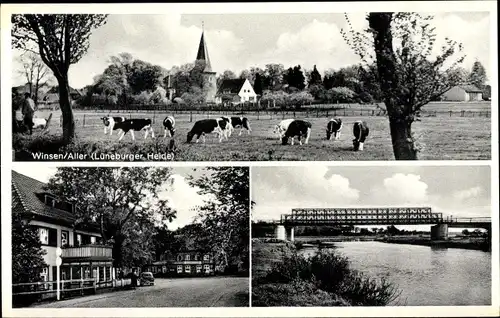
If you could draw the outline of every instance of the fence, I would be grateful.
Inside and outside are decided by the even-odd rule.
[[[71,297],[80,296],[91,294],[96,294],[98,289],[113,288],[123,288],[132,284],[130,279],[118,279],[106,281],[97,281],[94,279],[76,279],[72,280],[60,280],[60,299]],[[12,284],[12,297],[14,303],[22,303],[26,302],[30,303],[42,300],[55,299],[57,296],[57,281],[46,281],[42,282],[24,283]]]
[[[92,113],[86,112],[75,111],[75,121],[77,126],[96,126],[102,116],[113,115],[122,116],[129,119],[140,117],[146,117],[152,119],[153,125],[157,122],[162,122],[166,115],[181,116],[186,116],[190,122],[205,118],[214,118],[222,116],[247,116],[254,120],[280,120],[288,118],[317,118],[348,117],[356,116],[363,117],[387,117],[386,113],[380,110],[370,109],[323,109],[318,108],[314,109],[288,110],[245,110],[241,111],[228,109],[224,110],[204,110],[200,109],[196,110],[188,110],[176,108],[162,111],[154,110],[143,110],[135,112],[128,110],[109,110],[107,111],[92,109]],[[444,111],[439,111],[425,111],[421,112],[421,117],[436,117],[491,118],[491,111],[487,110],[481,111],[476,110]],[[62,128],[62,117],[60,117],[59,124]]]

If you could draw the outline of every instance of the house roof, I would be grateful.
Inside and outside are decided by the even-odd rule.
[[[232,94],[238,94],[246,80],[247,79],[224,79],[221,84],[219,88],[219,90],[217,94],[225,94],[224,92],[228,91],[229,90],[231,95]]]
[[[478,93],[482,92],[482,90],[478,88],[474,85],[460,85],[462,86],[458,86],[463,89],[468,93]]]
[[[45,183],[39,181],[21,174],[15,171],[12,171],[12,187],[13,203],[15,197],[20,204],[13,204],[12,211],[14,213],[32,214],[32,215],[50,219],[56,221],[72,224],[76,219],[76,217],[73,213],[46,205],[36,194],[44,194],[49,193],[44,189]],[[93,227],[85,227],[85,229],[89,230]]]
[[[197,54],[196,59],[196,60],[200,60],[205,61],[205,67],[203,71],[204,72],[212,72],[212,70],[207,47],[204,38],[204,32],[202,32],[202,33]]]
[[[58,86],[54,86],[45,93],[48,94],[58,94],[59,92]],[[81,95],[83,94],[79,91],[75,89],[70,87],[69,90],[70,90],[70,94],[76,94]]]

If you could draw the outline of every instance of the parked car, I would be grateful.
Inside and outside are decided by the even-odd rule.
[[[140,285],[143,286],[147,286],[149,285],[154,286],[154,282],[155,280],[153,274],[150,272],[142,272],[140,276]]]

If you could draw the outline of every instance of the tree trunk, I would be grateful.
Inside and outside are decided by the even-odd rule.
[[[405,114],[402,106],[398,103],[400,84],[397,68],[397,63],[393,48],[391,25],[393,13],[377,12],[371,12],[368,17],[370,28],[374,29],[374,41],[377,64],[377,69],[380,80],[380,85],[384,95],[384,102],[389,116],[391,136],[395,158],[397,160],[417,160],[417,152],[414,146],[414,141],[411,135],[411,127],[412,121]]]
[[[392,141],[393,149],[396,160],[417,160],[417,152],[415,148],[414,141],[412,136],[411,125],[413,123],[407,120],[396,119],[390,118],[390,130]]]
[[[69,88],[69,84],[68,80],[67,75],[64,77],[59,77],[57,78],[59,86],[59,102],[62,114],[63,122],[63,139],[66,145],[74,139],[75,135],[75,125],[73,113],[70,100]]]

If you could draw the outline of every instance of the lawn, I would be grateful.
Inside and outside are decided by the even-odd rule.
[[[335,114],[343,119],[344,126],[340,140],[332,141],[325,140],[325,129],[328,120],[334,115],[332,111],[318,115],[315,111],[303,112],[245,114],[250,120],[252,131],[249,136],[245,130],[240,137],[238,128],[227,141],[219,142],[215,134],[208,135],[205,142],[186,144],[186,135],[196,120],[217,117],[221,114],[199,113],[181,113],[173,114],[176,120],[176,131],[175,140],[178,148],[174,160],[179,161],[257,161],[278,160],[283,161],[394,160],[389,129],[388,118],[381,116],[371,116],[371,111],[360,112],[349,109],[345,117],[341,110]],[[423,117],[412,125],[421,151],[418,159],[425,160],[487,160],[491,158],[491,118],[484,116],[462,116],[455,114],[440,113],[436,116]],[[136,133],[134,142],[128,134],[119,142],[117,130],[111,136],[103,134],[104,127],[100,118],[108,113],[87,111],[75,111],[77,139],[75,145],[65,150],[86,153],[93,152],[97,153],[138,154],[165,153],[170,137],[163,138],[162,119],[170,113],[162,112],[113,113],[130,118],[154,118],[153,127],[157,138],[144,140],[144,133]],[[293,118],[306,119],[312,123],[311,137],[308,145],[282,145],[278,139],[272,132],[274,125],[284,118]],[[42,139],[53,139],[63,133],[60,124],[60,111],[54,111],[48,134],[34,133],[34,136],[21,136],[17,138],[14,147],[16,151],[16,160],[30,160],[28,153],[37,151],[50,152],[60,152],[61,150],[49,150],[37,144]],[[364,151],[358,152],[352,151],[352,126],[355,120],[365,120],[370,128],[370,135],[365,143]],[[48,118],[48,111],[37,112],[37,117]],[[24,149],[24,156],[18,155]]]

